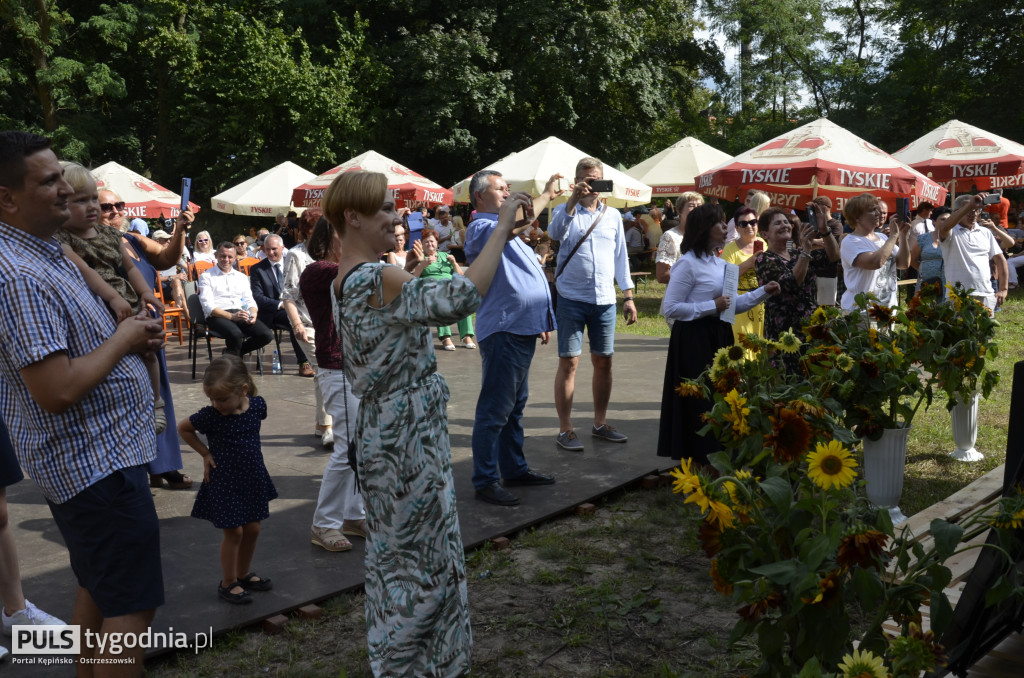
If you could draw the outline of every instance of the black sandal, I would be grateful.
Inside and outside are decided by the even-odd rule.
[[[240,593],[231,593],[231,589],[237,586],[241,586],[241,582],[235,582],[227,587],[223,587],[218,583],[217,589],[219,598],[233,604],[247,604],[252,603],[252,598],[248,591],[243,589]]]
[[[273,587],[271,578],[264,578],[260,577],[251,571],[243,577],[238,579],[236,584],[243,587],[247,591],[270,591]],[[251,579],[256,576],[255,580]]]
[[[183,490],[192,488],[193,482],[192,480],[188,475],[182,474],[179,470],[162,473],[159,477],[160,477],[167,481],[168,489],[177,490]]]

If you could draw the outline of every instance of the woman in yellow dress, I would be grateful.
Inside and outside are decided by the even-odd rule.
[[[756,275],[754,268],[755,254],[764,251],[765,243],[757,234],[757,213],[753,208],[745,206],[735,212],[734,219],[738,238],[726,244],[720,256],[725,262],[738,265],[740,272],[738,293],[743,294],[758,287]],[[737,312],[733,326],[734,339],[738,343],[741,335],[747,333],[763,336],[764,320],[764,305],[758,305],[743,314]],[[748,351],[748,357],[753,358],[752,352]]]

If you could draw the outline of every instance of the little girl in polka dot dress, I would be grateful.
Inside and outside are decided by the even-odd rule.
[[[260,443],[261,421],[267,417],[266,401],[256,394],[256,386],[239,356],[227,354],[212,361],[203,376],[203,390],[212,403],[178,424],[179,435],[204,459],[204,478],[193,507],[192,517],[209,520],[224,533],[220,554],[223,579],[218,585],[218,597],[235,605],[251,603],[250,591],[267,591],[272,589],[271,579],[260,577],[249,570],[260,530],[260,521],[269,517],[269,501],[279,496],[264,464]],[[196,432],[206,435],[209,446],[203,444]]]

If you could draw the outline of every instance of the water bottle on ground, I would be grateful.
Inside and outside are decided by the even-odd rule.
[[[272,366],[272,374],[282,374],[282,368],[279,354],[277,350],[273,351]]]

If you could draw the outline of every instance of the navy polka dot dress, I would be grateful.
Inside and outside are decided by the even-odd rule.
[[[279,496],[264,463],[260,442],[261,421],[267,417],[266,401],[260,396],[249,397],[249,409],[241,414],[223,415],[210,405],[190,417],[190,421],[198,433],[205,434],[216,468],[210,469],[210,481],[201,484],[191,513],[192,517],[209,520],[218,528],[223,529],[239,527],[251,522],[266,520],[269,516],[269,501]]]

